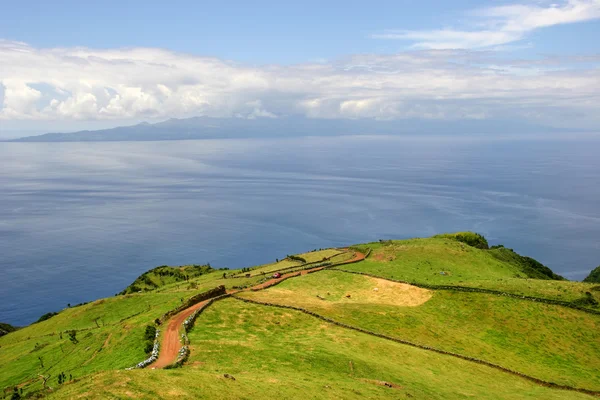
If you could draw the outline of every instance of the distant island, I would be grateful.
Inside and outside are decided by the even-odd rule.
[[[501,245],[490,245],[484,236],[471,232],[459,232],[424,238],[379,241],[340,248],[317,249],[294,255],[280,255],[268,264],[234,270],[214,268],[210,265],[160,266],[147,271],[115,296],[48,312],[35,323],[20,329],[0,323],[0,381],[6,398],[144,398],[303,399],[308,398],[447,399],[451,398],[584,399],[600,395],[600,286],[596,283],[570,282],[541,263]]]
[[[485,135],[494,134],[523,136],[525,134],[566,132],[565,130],[535,125],[522,121],[500,121],[458,120],[430,120],[416,119],[394,120],[359,119],[330,119],[308,118],[300,116],[275,118],[224,118],[196,117],[184,119],[170,119],[166,121],[152,124],[144,122],[136,125],[97,130],[66,133],[51,133],[8,140],[10,142],[91,142],[114,141],[145,141],[254,138],[316,136],[369,135],[390,135],[409,134],[430,135],[443,134]]]

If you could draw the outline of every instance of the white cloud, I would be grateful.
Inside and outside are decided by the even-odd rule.
[[[598,57],[561,58],[557,57],[532,61],[496,59],[491,52],[439,50],[416,51],[390,55],[355,55],[336,62],[303,64],[287,66],[274,65],[258,66],[241,65],[213,58],[176,53],[161,49],[141,48],[99,50],[86,48],[64,48],[38,49],[23,43],[0,41],[0,84],[3,89],[0,123],[19,121],[127,121],[195,116],[258,118],[298,114],[319,118],[375,118],[382,119],[427,118],[445,119],[520,118],[534,119],[538,122],[598,126],[600,101],[600,61]]]
[[[471,13],[476,19],[473,23],[472,29],[450,29],[403,31],[388,31],[372,35],[373,38],[382,39],[394,39],[414,42],[413,47],[428,49],[454,49],[479,48],[502,45],[521,40],[529,33],[537,29],[557,25],[587,21],[600,18],[600,0],[568,0],[560,4],[552,3],[545,6],[537,5],[513,5],[485,8]]]

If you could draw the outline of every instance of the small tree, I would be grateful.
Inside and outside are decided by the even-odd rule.
[[[19,392],[18,386],[17,388],[15,385],[13,392],[12,397],[11,395],[11,400],[20,400],[22,398]]]
[[[75,330],[69,330],[71,331],[67,331],[68,335],[69,335],[69,339],[73,344],[77,344],[79,342],[76,336],[77,336],[77,331]]]

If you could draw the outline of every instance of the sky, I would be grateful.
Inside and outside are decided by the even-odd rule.
[[[250,118],[277,118],[299,114],[310,118],[427,119],[450,120],[474,119],[487,121],[521,120],[547,127],[600,130],[600,0],[442,1],[421,0],[369,1],[169,1],[20,1],[0,0],[0,139],[31,132],[72,131],[195,116]]]

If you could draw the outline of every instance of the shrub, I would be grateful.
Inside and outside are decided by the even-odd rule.
[[[290,260],[298,261],[304,263],[306,263],[306,259],[305,259],[302,257],[294,255],[289,255],[286,257]]]
[[[458,232],[456,233],[437,235],[433,238],[446,238],[453,239],[466,244],[472,247],[483,249],[489,249],[489,245],[487,241],[484,236],[477,233],[471,232]]]
[[[77,336],[77,331],[75,330],[69,330],[71,331],[67,331],[69,338],[69,339],[73,344],[77,344],[79,342],[76,336]]]
[[[594,298],[590,292],[586,292],[585,296],[581,298],[574,301],[573,303],[580,306],[592,306],[594,307],[599,305],[598,301]]]
[[[147,325],[144,334],[144,338],[145,342],[144,347],[144,352],[147,354],[151,353],[153,350],[157,330],[155,326],[151,325]]]
[[[58,314],[57,312],[49,312],[44,314],[35,322],[41,322],[46,320]]]
[[[153,341],[155,337],[156,333],[156,328],[152,325],[147,325],[145,331],[144,336],[145,340],[149,340]]]

